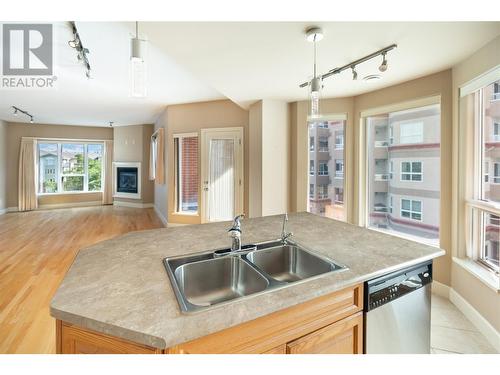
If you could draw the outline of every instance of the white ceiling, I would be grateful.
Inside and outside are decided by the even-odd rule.
[[[130,38],[135,32],[135,24],[114,22],[107,23],[77,22],[77,27],[84,46],[90,50],[89,59],[92,70],[92,79],[88,80],[82,64],[77,61],[75,50],[69,47],[68,41],[72,39],[71,29],[67,23],[54,23],[55,45],[55,74],[57,78],[57,89],[33,90],[35,89],[0,90],[0,118],[9,121],[28,122],[24,116],[13,117],[11,106],[15,105],[34,115],[35,123],[108,126],[108,121],[114,121],[116,126],[123,125],[152,123],[167,104],[181,103],[221,99],[221,94],[195,77],[186,68],[179,65],[163,51],[150,42],[147,46],[147,98],[129,98],[129,76]]]
[[[134,32],[134,23],[106,22],[76,22],[84,45],[89,48],[93,79],[87,80],[82,66],[76,59],[76,52],[68,46],[67,41],[72,39],[69,26],[65,23],[55,23],[57,90],[1,90],[0,95],[0,118],[9,121],[26,121],[12,116],[10,106],[15,105],[32,113],[37,123],[107,126],[109,120],[122,125],[154,122],[165,105],[219,99],[227,97],[244,107],[257,100],[271,98],[290,101],[306,99],[307,88],[302,89],[297,86],[312,76],[312,45],[304,40],[304,29],[315,23],[219,23],[141,22],[139,29],[141,36],[147,39],[148,94],[146,99],[129,98],[129,72],[130,38]],[[345,64],[390,44],[397,43],[399,47],[388,54],[389,68],[375,84],[352,80],[350,70],[326,80],[323,97],[339,97],[359,94],[443,70],[462,60],[500,34],[500,22],[407,23],[379,22],[319,22],[326,36],[318,45],[318,62],[320,73]],[[358,67],[359,77],[378,72],[379,59]]]

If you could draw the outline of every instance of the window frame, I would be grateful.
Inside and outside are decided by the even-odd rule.
[[[173,139],[174,147],[173,148],[175,164],[174,169],[174,182],[175,186],[174,191],[174,214],[179,215],[183,215],[196,216],[200,214],[200,185],[199,180],[197,186],[198,190],[197,199],[197,211],[190,211],[182,210],[182,177],[179,167],[181,163],[180,155],[182,155],[182,144],[181,140],[185,138],[197,138],[198,148],[197,163],[199,164],[200,154],[200,139],[198,133],[180,133],[173,135]],[[199,165],[198,166],[198,180],[202,177],[199,174]],[[177,149],[175,146],[176,141],[177,143]]]
[[[327,161],[319,161],[318,165],[318,169],[317,174],[319,176],[329,176],[329,172],[328,163]],[[325,166],[322,171],[322,169],[321,166]],[[326,171],[325,170],[326,167]]]
[[[424,122],[422,121],[416,121],[410,120],[405,122],[401,122],[399,125],[399,144],[420,144],[424,142]],[[416,134],[420,137],[420,141],[416,142],[403,142],[402,130],[403,126],[407,126],[411,124],[412,125],[416,125],[416,124],[420,125],[421,130],[419,134]],[[411,135],[405,135],[405,137],[414,137],[417,135],[413,134]]]
[[[401,161],[400,164],[400,182],[423,182],[423,162],[418,160],[412,160],[410,161]],[[420,163],[420,172],[413,172],[413,163]],[[409,163],[410,165],[410,171],[408,172],[404,172],[403,169],[403,163]],[[413,176],[420,176],[420,180],[413,180]],[[402,177],[406,175],[407,175],[411,178],[407,180]]]
[[[78,140],[72,139],[37,139],[36,170],[36,175],[37,187],[36,185],[37,196],[47,196],[66,195],[77,194],[100,193],[104,193],[104,166],[105,146],[103,141]],[[57,145],[56,179],[57,187],[57,192],[47,193],[49,192],[40,192],[40,185],[41,181],[40,170],[40,144],[53,144]],[[84,155],[84,174],[67,173],[63,173],[62,147],[64,145],[83,145]],[[88,145],[92,145],[90,144],[101,145],[102,149],[101,166],[101,183],[100,190],[88,190],[88,184],[89,180],[88,175]],[[62,178],[65,177],[75,177],[84,176],[83,190],[67,191],[63,190],[63,185]]]
[[[344,159],[335,159],[335,178],[338,179],[343,179],[344,177]],[[337,170],[337,164],[339,164],[341,165],[341,169],[339,173]]]
[[[343,150],[344,148],[344,132],[340,132],[339,130],[339,132],[335,132],[335,149],[338,150]],[[342,142],[341,143],[337,143],[337,140],[340,138]]]

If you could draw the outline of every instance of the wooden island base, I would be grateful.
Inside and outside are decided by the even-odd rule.
[[[56,322],[57,353],[68,354],[199,354],[205,353],[230,354],[258,353],[267,354],[312,354],[316,353],[333,354],[361,354],[363,350],[363,285],[359,284],[268,315],[167,349],[159,349],[139,344],[86,329],[58,320]]]

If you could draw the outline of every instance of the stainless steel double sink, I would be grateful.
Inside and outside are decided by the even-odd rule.
[[[252,245],[242,246],[242,251],[232,252],[228,249],[222,249],[184,256],[168,257],[163,261],[180,306],[183,312],[192,312],[206,309],[216,305],[254,294],[261,293],[327,273],[346,269],[348,268],[313,252],[291,241],[284,244],[280,241],[271,241]]]

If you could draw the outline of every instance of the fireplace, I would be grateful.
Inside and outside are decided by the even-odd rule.
[[[114,162],[114,197],[121,198],[141,199],[141,163],[135,162]]]

